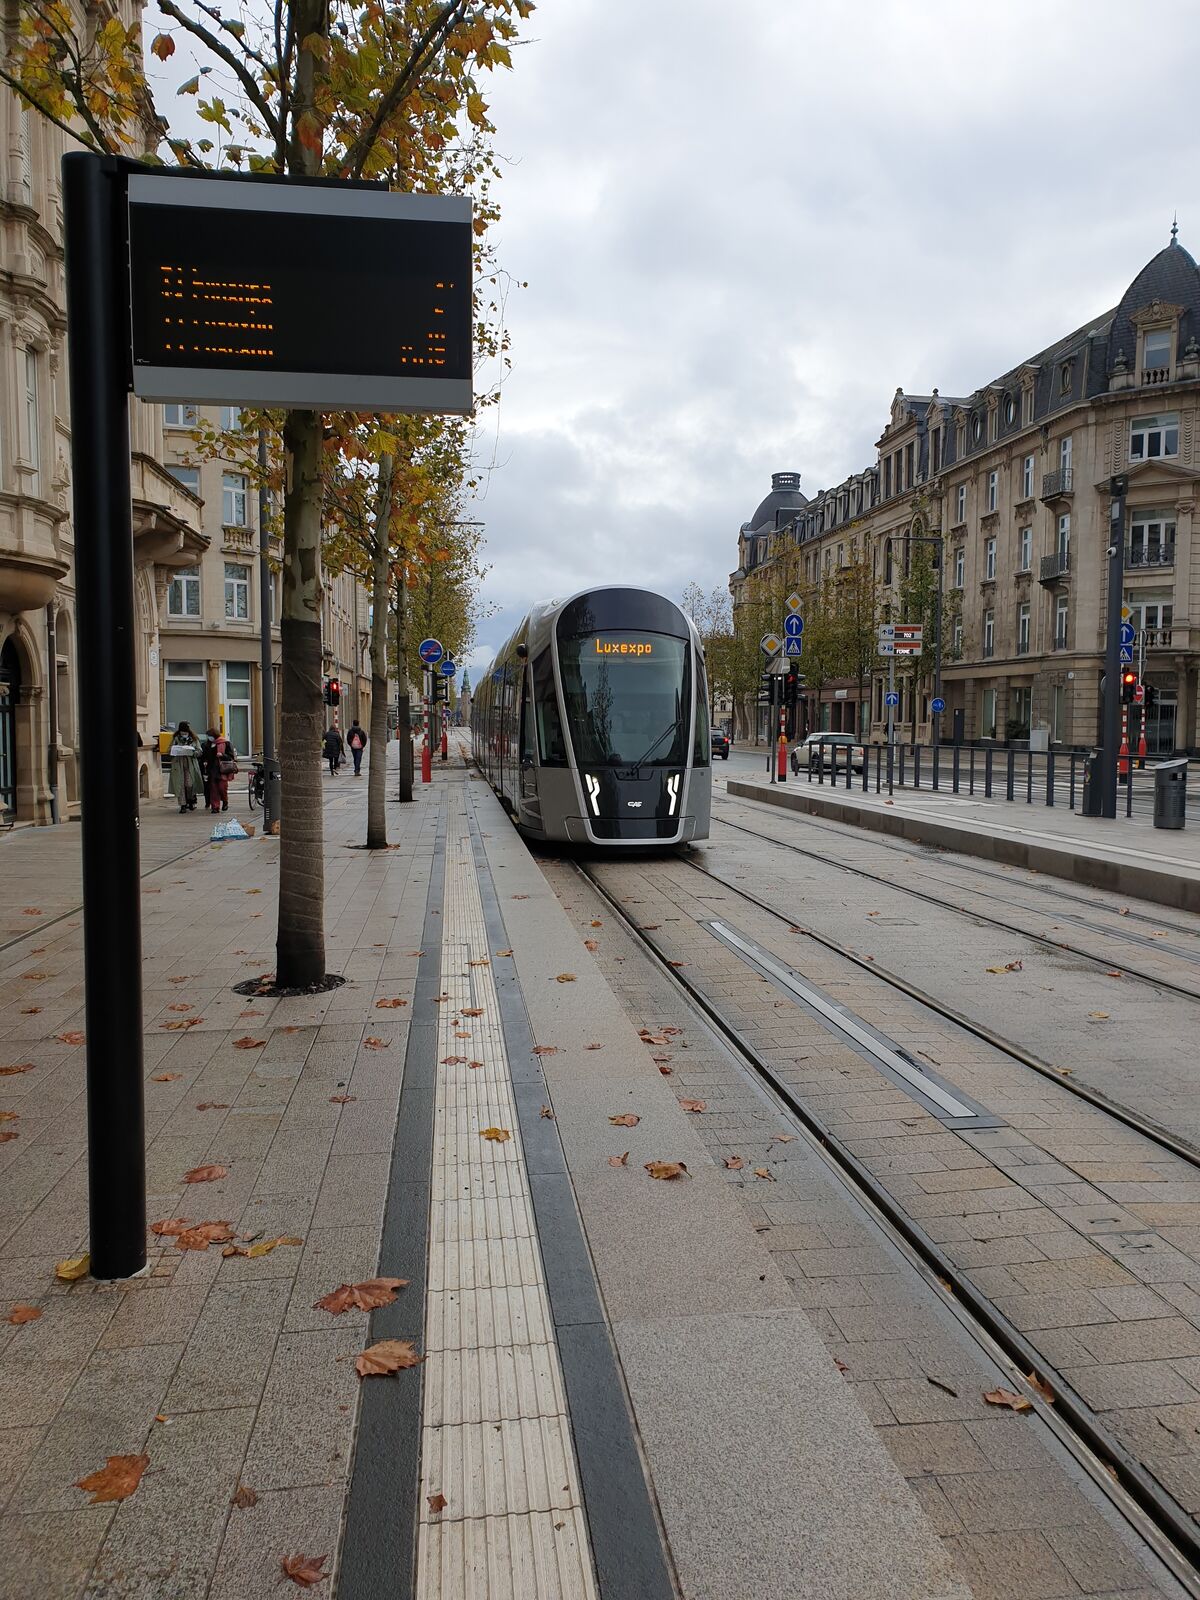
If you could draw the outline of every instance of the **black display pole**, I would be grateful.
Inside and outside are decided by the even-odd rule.
[[[1107,547],[1107,621],[1104,684],[1102,708],[1102,751],[1100,763],[1101,817],[1112,819],[1117,816],[1118,749],[1120,740],[1121,709],[1121,681],[1120,640],[1123,603],[1126,477],[1118,474],[1110,479],[1110,507],[1109,540]]]
[[[65,230],[79,672],[90,1251],[92,1277],[110,1280],[130,1276],[146,1266],[146,1230],[137,731],[128,371],[130,367],[128,285],[122,284],[124,171],[114,159],[74,152],[62,161]]]

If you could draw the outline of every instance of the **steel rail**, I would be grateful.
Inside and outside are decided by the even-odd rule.
[[[678,969],[587,867],[575,862],[576,870],[743,1062],[765,1084],[814,1141],[854,1192],[905,1246],[930,1278],[949,1286],[948,1302],[969,1330],[987,1335],[979,1341],[1000,1351],[1024,1386],[1031,1404],[1090,1477],[1192,1596],[1200,1596],[1200,1529],[1184,1509],[1108,1431],[1063,1376],[1048,1366],[1033,1345],[969,1280],[844,1143],[777,1075],[769,1062],[725,1017],[694,980]],[[1054,1398],[1049,1404],[1034,1380],[1039,1380]]]

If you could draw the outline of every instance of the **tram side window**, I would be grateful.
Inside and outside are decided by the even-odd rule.
[[[709,728],[707,682],[705,670],[701,667],[698,673],[695,724],[695,734],[693,752],[693,765],[697,767],[708,766],[711,760],[711,746]]]
[[[540,762],[544,766],[565,766],[567,762],[566,753],[550,649],[540,652],[533,664],[533,686],[536,706]]]
[[[530,679],[528,668],[523,676],[523,688],[521,712],[521,732],[520,749],[522,765],[533,766],[534,749],[533,710]]]

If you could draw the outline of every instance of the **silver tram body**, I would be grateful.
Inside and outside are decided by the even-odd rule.
[[[616,586],[587,590],[567,600],[538,603],[520,623],[477,686],[471,713],[474,759],[523,833],[531,838],[597,846],[665,848],[708,837],[710,820],[711,758],[703,650],[694,626],[675,603],[644,589]]]

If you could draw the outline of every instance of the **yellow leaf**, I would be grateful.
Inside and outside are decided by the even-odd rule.
[[[481,1136],[486,1140],[502,1143],[511,1139],[511,1134],[509,1130],[497,1127],[490,1127],[483,1130]]]
[[[78,1256],[61,1260],[56,1263],[55,1271],[58,1278],[63,1281],[75,1281],[88,1274],[90,1267],[90,1253],[86,1252]]]

